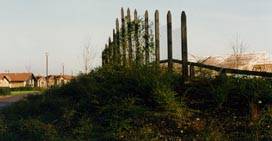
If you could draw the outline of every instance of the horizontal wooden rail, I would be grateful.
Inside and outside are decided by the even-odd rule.
[[[225,68],[209,65],[199,63],[189,62],[188,61],[188,65],[189,65],[205,68],[213,70],[224,73],[238,74],[245,75],[252,75],[257,76],[268,77],[272,77],[272,73],[266,72],[255,71],[243,70],[237,69]]]
[[[272,77],[272,73],[268,72],[253,71],[245,70],[235,69],[220,67],[215,66],[211,65],[208,65],[200,63],[192,62],[188,62],[188,64],[186,65],[194,66],[202,68],[204,68],[212,70],[223,73],[229,73],[234,74],[249,75],[265,77]],[[173,63],[182,64],[182,60],[173,59]],[[161,60],[160,63],[166,63],[169,61],[167,60]]]
[[[167,58],[166,60],[161,60],[158,62],[163,63],[167,63],[168,62]]]

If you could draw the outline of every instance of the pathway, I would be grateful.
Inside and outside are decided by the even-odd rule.
[[[0,109],[2,109],[2,108],[7,106],[13,103],[23,99],[23,98],[27,97],[28,94],[24,94],[22,95],[17,95],[11,96],[13,95],[9,96],[0,96]]]

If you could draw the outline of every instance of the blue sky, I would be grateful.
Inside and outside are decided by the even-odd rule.
[[[26,67],[31,66],[31,71],[37,74],[44,74],[44,53],[49,51],[50,73],[58,74],[61,73],[61,64],[65,63],[65,72],[68,74],[79,72],[83,68],[82,57],[82,49],[84,44],[89,41],[92,45],[93,67],[100,65],[100,55],[108,36],[112,34],[115,18],[120,16],[120,7],[135,9],[133,8],[137,8],[141,16],[147,8],[152,16],[152,21],[155,9],[160,10],[161,26],[165,25],[166,12],[171,9],[173,16],[173,29],[178,31],[181,10],[185,10],[188,16],[189,53],[199,56],[209,56],[226,55],[231,53],[231,44],[235,39],[237,33],[241,39],[248,44],[247,52],[263,52],[272,53],[271,47],[272,43],[270,39],[272,36],[272,0],[204,0],[135,0],[0,0],[0,72],[7,70],[14,72],[26,71]],[[174,48],[176,58],[179,58],[179,49],[177,44]],[[165,51],[161,54],[165,57]],[[161,46],[165,48],[164,43]]]

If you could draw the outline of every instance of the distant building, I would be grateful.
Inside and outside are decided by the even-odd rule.
[[[228,56],[224,58],[220,57],[209,57],[201,63],[203,63],[209,65],[217,66],[220,67],[237,69],[246,70],[261,71],[272,72],[272,64],[267,57],[268,56],[264,53],[244,53],[242,54],[238,54],[234,55],[234,54]]]
[[[32,73],[0,73],[0,87],[8,87],[12,88],[25,87],[35,87],[46,88],[47,86],[48,85],[48,87],[59,86],[69,83],[74,77],[69,75],[50,75],[46,77],[44,76],[39,76],[35,77]],[[48,81],[48,84],[47,83]]]
[[[264,64],[266,60],[268,60],[265,53],[242,53],[244,54],[231,55],[224,59],[224,60],[220,65],[223,67],[239,69],[246,70],[253,70],[254,65],[259,64]]]
[[[60,75],[56,77],[56,85],[63,85],[68,83],[75,77],[68,75]]]
[[[0,87],[10,87],[9,81],[7,77],[3,75],[0,75]]]
[[[25,87],[34,87],[35,85],[36,78],[35,77],[32,73],[0,73],[0,87],[8,87],[12,88]]]
[[[69,75],[50,75],[46,77],[44,76],[38,76],[36,77],[37,81],[37,85],[36,85],[37,87],[46,88],[47,86],[47,81],[48,83],[48,87],[59,86],[69,83],[74,77]]]
[[[46,88],[46,78],[43,76],[37,76],[36,79],[36,85],[37,87]]]
[[[267,63],[263,64],[257,64],[253,66],[253,71],[261,71],[272,72],[272,64],[270,63]]]
[[[57,77],[57,75],[50,75],[46,77],[48,83],[48,87],[51,87],[56,85]]]
[[[224,58],[218,56],[216,57],[211,56],[206,58],[203,60],[201,60],[198,62],[206,64],[207,65],[220,66],[221,64],[224,60]]]

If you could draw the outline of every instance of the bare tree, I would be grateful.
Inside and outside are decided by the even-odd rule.
[[[90,65],[91,61],[91,52],[90,43],[89,41],[85,43],[83,47],[83,59],[84,71],[86,74],[90,71],[91,67],[91,63]]]
[[[97,64],[98,55],[97,51],[90,37],[89,37],[85,39],[83,43],[83,50],[82,54],[83,64],[83,73],[87,73],[86,74],[90,72],[92,68],[92,66],[93,68],[96,62]]]
[[[26,63],[25,68],[26,72],[30,73],[31,71],[31,63],[29,59],[29,61],[27,65]]]
[[[31,65],[25,65],[25,68],[28,73],[32,72],[31,71]]]
[[[233,64],[237,70],[239,68],[239,64],[241,64],[242,59],[242,55],[245,53],[246,49],[248,46],[244,41],[240,39],[239,35],[237,33],[237,35],[234,41],[231,46],[234,58]]]

